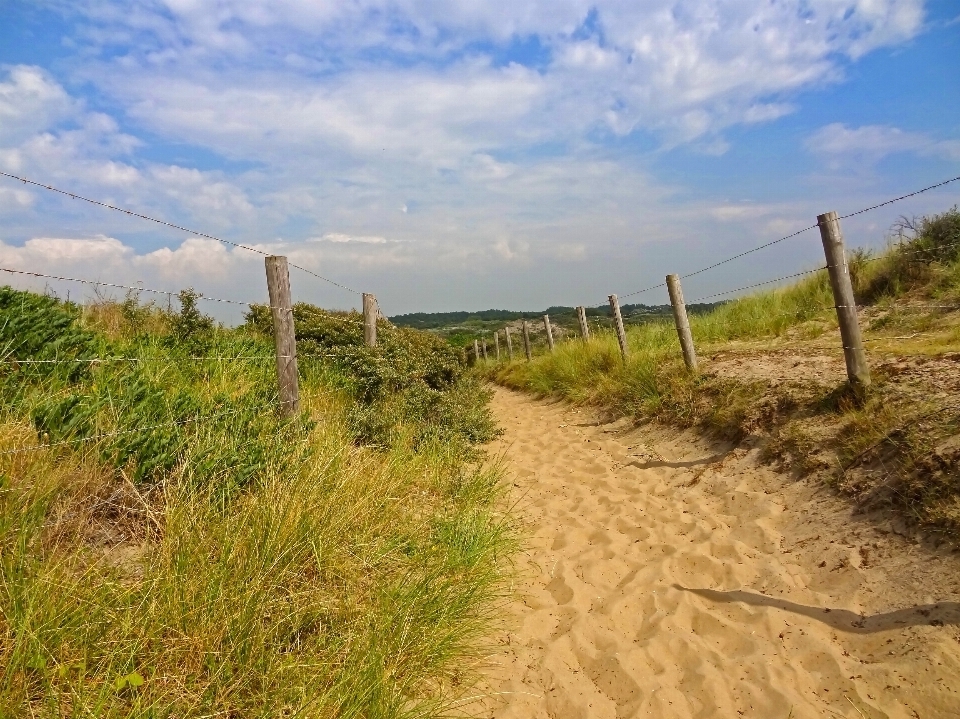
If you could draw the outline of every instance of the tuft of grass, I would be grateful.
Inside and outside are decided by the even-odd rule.
[[[189,296],[176,316],[150,309],[138,317],[117,304],[86,308],[0,288],[0,336],[6,361],[0,370],[0,451],[46,444],[33,451],[0,455],[0,716],[180,717],[187,716],[431,717],[443,715],[471,685],[509,576],[516,539],[511,517],[502,510],[499,469],[464,459],[464,451],[489,436],[490,416],[454,357],[451,367],[459,373],[443,391],[445,405],[420,423],[419,406],[398,413],[383,431],[400,439],[375,446],[359,441],[352,414],[363,400],[368,367],[307,353],[301,358],[302,415],[292,422],[276,417],[272,342],[254,327],[227,330],[190,311]],[[94,357],[137,358],[139,362],[32,364],[37,359],[77,360]],[[392,386],[371,395],[386,403],[405,390]],[[428,432],[434,416],[455,428]],[[382,360],[370,352],[355,354],[377,368]],[[417,425],[414,439],[402,423]]]

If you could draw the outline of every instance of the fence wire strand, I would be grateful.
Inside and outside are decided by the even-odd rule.
[[[956,181],[960,179],[960,175],[913,192],[891,199],[869,207],[847,214],[839,216],[838,219],[844,219],[865,213],[873,210],[926,192],[946,185]]]
[[[758,287],[779,282],[785,280],[812,274],[827,269],[827,266],[801,272],[765,281],[747,286],[729,290],[702,297],[684,304],[696,304],[704,301],[704,300],[744,291]]]
[[[171,298],[178,296],[178,292],[154,289],[137,286],[132,286],[114,283],[63,276],[52,275],[33,271],[19,270],[10,268],[0,267],[0,272],[64,281],[76,282],[91,285],[122,289],[137,292],[144,292],[165,295]],[[244,306],[262,305],[274,309],[288,310],[292,308],[277,307],[259,302],[248,302],[219,298],[198,294],[197,299]]]
[[[818,227],[819,222],[798,231],[751,249],[737,254],[708,266],[681,276],[681,280],[698,275],[750,254],[777,244],[791,238]],[[941,187],[960,180],[960,175],[923,188],[847,214],[838,216],[838,219],[850,218]],[[620,296],[628,297],[666,286],[664,282]]]
[[[227,240],[173,223],[133,211],[122,208],[97,200],[80,195],[20,176],[0,171],[0,175],[9,178],[75,199],[174,229],[262,255],[266,257],[271,256],[271,253],[246,245]],[[302,271],[337,287],[356,294],[362,293],[301,266],[288,262],[288,265]]]

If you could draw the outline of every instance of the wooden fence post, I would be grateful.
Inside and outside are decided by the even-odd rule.
[[[364,337],[364,342],[367,347],[376,347],[377,341],[377,317],[378,313],[375,295],[368,293],[363,293],[362,298]]]
[[[483,338],[482,339],[482,354],[484,361],[487,361],[488,359],[487,349],[487,345],[485,337]]]
[[[511,361],[513,360],[512,340],[509,325],[505,329],[506,344],[507,346],[508,360]]]
[[[499,331],[495,331],[494,334],[495,345],[496,355],[496,361],[499,362],[500,360],[500,350],[499,335]]]
[[[524,318],[522,321],[522,332],[523,336],[524,346],[526,357],[528,362],[532,360],[532,355],[530,342],[529,337],[529,330],[527,321]]]
[[[478,340],[475,338],[473,342],[474,356],[475,363],[478,363],[480,359],[480,355],[478,343]]]
[[[613,294],[608,297],[612,313],[614,318],[617,336],[622,356],[625,362],[628,355],[628,350],[626,337],[618,299],[616,294]]]
[[[685,363],[688,370],[696,372],[698,365],[697,358],[691,330],[682,292],[679,275],[674,274],[666,276],[666,282],[675,320],[675,324],[679,338]]]
[[[549,317],[547,314],[543,315],[543,320],[547,338],[548,343],[550,351],[553,352],[555,348],[551,325]]]
[[[281,417],[286,419],[295,416],[299,410],[299,396],[295,330],[287,258],[283,256],[267,256],[265,260],[266,274],[274,331]]]
[[[843,347],[848,378],[851,385],[855,387],[867,387],[870,383],[870,375],[862,340],[857,314],[857,309],[847,262],[839,220],[836,213],[832,211],[818,216],[818,223],[827,263],[827,268],[833,292]]]
[[[582,338],[589,341],[590,333],[584,306],[578,306],[576,310]]]

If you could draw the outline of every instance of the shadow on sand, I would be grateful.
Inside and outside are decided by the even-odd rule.
[[[728,453],[722,453],[699,459],[686,461],[675,461],[657,460],[644,462],[636,461],[628,462],[629,465],[643,469],[663,467],[678,468],[685,468],[716,463],[724,459]]]
[[[942,602],[916,606],[864,617],[848,610],[814,607],[800,604],[783,599],[741,590],[729,591],[689,588],[674,583],[674,589],[693,593],[712,601],[728,603],[735,602],[753,606],[772,607],[811,618],[840,631],[865,634],[920,625],[942,626],[947,625],[960,625],[960,602]]]

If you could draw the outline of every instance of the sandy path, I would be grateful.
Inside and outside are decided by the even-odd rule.
[[[758,464],[755,451],[708,446],[693,435],[659,428],[621,429],[622,424],[598,424],[592,413],[498,389],[493,408],[506,432],[498,448],[505,453],[532,540],[523,570],[522,600],[515,603],[485,688],[492,698],[466,709],[477,716],[570,719],[577,717],[946,717],[960,717],[960,562],[955,554],[922,546],[900,536],[888,522],[852,517],[848,506],[823,488],[789,480]]]

